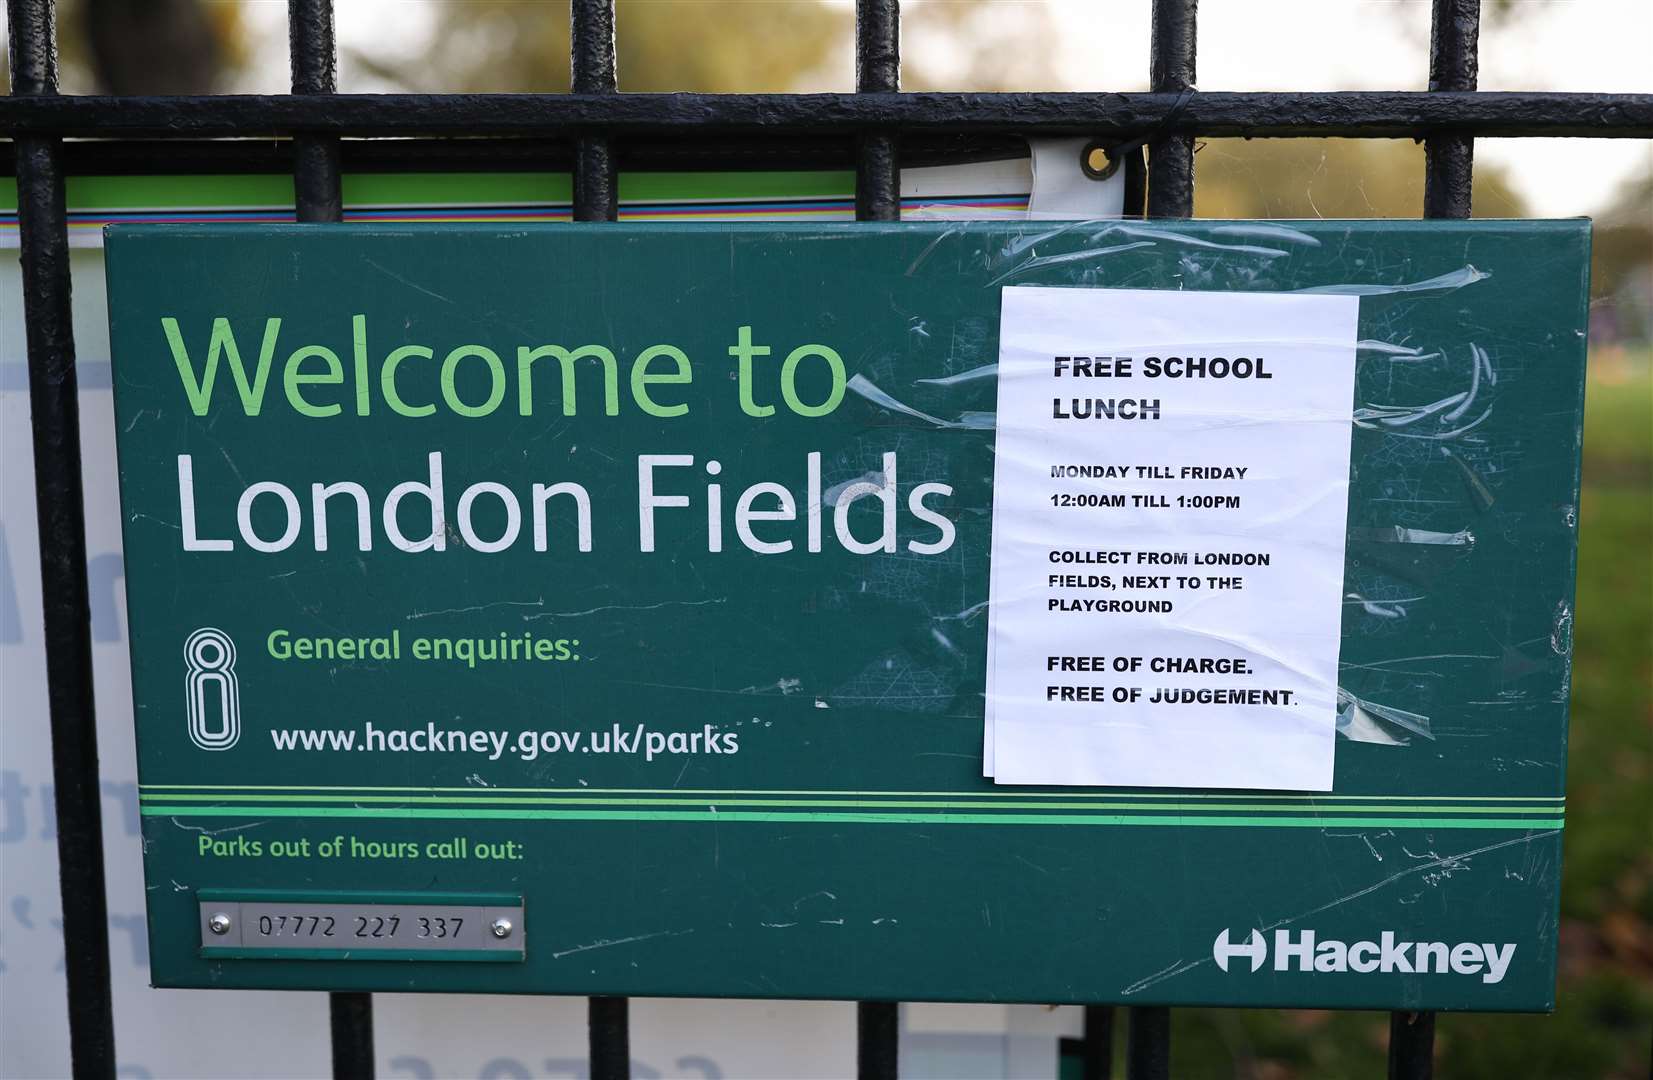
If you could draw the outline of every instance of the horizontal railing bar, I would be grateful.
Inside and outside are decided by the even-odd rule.
[[[571,136],[604,129],[618,135],[752,133],[821,135],[879,129],[913,132],[1084,133],[1103,138],[1178,132],[1209,136],[1415,138],[1446,130],[1486,137],[1653,138],[1653,94],[1497,92],[1357,92],[1323,93],[921,93],[762,95],[653,94],[321,95],[294,96],[254,95],[143,97],[80,96],[0,98],[0,135],[182,138],[297,133],[367,136],[480,135]]]

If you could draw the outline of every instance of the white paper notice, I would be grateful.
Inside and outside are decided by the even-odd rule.
[[[984,772],[999,783],[1331,790],[1358,302],[1357,296],[1011,287],[1003,289],[995,468]]]

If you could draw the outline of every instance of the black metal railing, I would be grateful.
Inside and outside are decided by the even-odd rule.
[[[58,95],[54,0],[9,0],[11,97],[0,99],[0,134],[10,139],[17,188],[72,1060],[76,1077],[114,1077],[115,1067],[74,343],[72,331],[64,176],[69,172],[292,170],[298,220],[326,223],[342,219],[341,161],[486,170],[550,166],[572,170],[575,221],[615,221],[620,166],[723,162],[747,166],[855,164],[858,220],[898,220],[901,166],[988,157],[1021,135],[1062,132],[1088,135],[1137,160],[1147,147],[1146,215],[1187,219],[1194,208],[1194,139],[1199,136],[1412,138],[1426,145],[1425,216],[1469,217],[1475,136],[1653,137],[1653,94],[1477,93],[1478,0],[1433,0],[1429,90],[1420,92],[1206,93],[1195,92],[1196,0],[1153,0],[1149,93],[899,93],[899,0],[857,0],[855,94],[619,94],[613,0],[572,0],[571,94],[338,95],[332,0],[289,0],[292,95],[124,97]],[[369,1078],[374,1066],[371,995],[330,994],[334,1075]],[[593,996],[588,1004],[591,1077],[604,1080],[629,1076],[628,1000]],[[1126,1067],[1131,1080],[1168,1077],[1172,1015],[1167,1007],[1130,1008],[1126,1026]],[[894,1078],[898,1068],[898,1004],[862,1001],[857,1007],[859,1072],[863,1078]],[[1421,1079],[1431,1074],[1434,1015],[1396,1012],[1390,1022],[1389,1076]],[[1111,1069],[1114,1011],[1087,1006],[1082,1057],[1087,1080],[1103,1080]],[[1145,212],[1139,175],[1126,212]],[[248,142],[248,136],[280,136],[280,143]]]
[[[14,146],[40,560],[49,707],[72,1064],[77,1076],[113,1076],[115,1058],[108,929],[93,683],[86,536],[65,195],[59,138],[18,134]],[[26,104],[57,95],[58,75],[53,5],[11,2],[9,12],[12,104]]]

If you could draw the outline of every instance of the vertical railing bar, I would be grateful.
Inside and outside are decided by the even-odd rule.
[[[571,90],[584,94],[613,94],[618,92],[614,0],[574,0],[571,6],[570,55]],[[616,221],[618,216],[618,184],[611,141],[603,135],[582,135],[576,139],[572,184],[572,218],[578,222]],[[627,1080],[630,1076],[629,1001],[626,997],[593,996],[588,999],[588,1042],[591,1080]]]
[[[855,15],[856,39],[856,90],[860,93],[897,92],[900,86],[900,0],[857,0]],[[901,215],[898,140],[893,132],[869,131],[858,135],[856,151],[856,219],[862,221],[898,221]],[[893,1002],[862,1001],[857,1003],[857,1058],[859,1080],[894,1080],[899,1071],[899,1006]]]
[[[1167,1080],[1170,1076],[1170,1009],[1163,1007],[1130,1008],[1128,1015],[1126,1062],[1126,1080]]]
[[[339,1080],[369,1080],[374,1075],[373,998],[369,993],[335,992],[329,994],[329,1011],[333,1076]]]
[[[588,1029],[591,1080],[630,1080],[629,1023],[629,999],[625,997],[593,996],[588,999]]]
[[[1085,1006],[1084,1011],[1084,1022],[1082,1046],[1082,1080],[1110,1080],[1113,1054],[1114,1009],[1109,1006]],[[1131,216],[1131,208],[1127,203],[1126,216]]]
[[[302,95],[336,93],[338,85],[333,0],[288,0],[291,92]],[[342,222],[342,185],[338,138],[328,136],[298,135],[293,139],[295,204],[298,221],[314,223]],[[372,996],[366,993],[330,992],[329,1005],[333,1076],[342,1080],[362,1080],[375,1074]]]
[[[1426,1080],[1433,1075],[1433,1056],[1435,1017],[1434,1012],[1411,1012],[1397,1011],[1390,1014],[1387,1076],[1392,1080]]]
[[[292,93],[300,95],[334,94],[337,88],[335,35],[332,0],[288,0]],[[342,190],[339,159],[339,140],[332,136],[297,135],[293,140],[295,198],[299,222],[337,222],[342,220]]]
[[[571,10],[571,88],[576,94],[617,94],[617,70],[615,36],[615,14],[613,0],[574,0]],[[578,221],[617,221],[618,202],[617,181],[610,139],[600,136],[579,136],[576,141],[573,180],[573,220]]]
[[[1429,91],[1474,91],[1478,83],[1478,39],[1480,8],[1479,0],[1433,0],[1432,11]],[[1473,135],[1453,133],[1432,135],[1425,139],[1426,166],[1424,212],[1426,218],[1470,218],[1472,205]]]
[[[1151,20],[1150,90],[1163,93],[1188,93],[1194,90],[1196,67],[1196,30],[1197,0],[1153,0]],[[1149,145],[1147,212],[1150,218],[1189,218],[1193,211],[1193,177],[1194,135],[1185,133],[1168,133],[1152,139]]]
[[[15,141],[21,262],[50,725],[71,1062],[75,1078],[113,1078],[115,1064],[107,906],[94,695],[84,501],[65,192],[59,139],[30,137]],[[9,13],[11,92],[17,96],[54,96],[58,91],[55,4],[50,0],[10,0]]]
[[[861,93],[895,93],[900,89],[900,0],[856,0],[856,90]],[[856,218],[863,221],[896,221],[900,219],[900,178],[897,137],[893,132],[870,131],[861,133],[857,141]]]
[[[1151,13],[1150,90],[1158,92],[1187,94],[1194,90],[1196,74],[1197,0],[1153,0]],[[1193,212],[1193,171],[1194,139],[1191,133],[1169,133],[1150,140],[1147,173],[1146,213],[1149,218],[1190,218]],[[1170,1010],[1162,1007],[1132,1008],[1128,1015],[1126,1070],[1128,1080],[1158,1080],[1169,1077],[1170,1039]]]
[[[1474,91],[1478,83],[1479,0],[1432,0],[1429,86],[1430,91]],[[1473,135],[1445,133],[1431,135],[1425,139],[1425,175],[1424,214],[1425,218],[1468,219],[1472,214]],[[1434,1013],[1391,1012],[1387,1075],[1393,1080],[1429,1080],[1433,1075]]]
[[[894,1002],[861,1001],[857,1003],[857,1080],[895,1080],[899,1072],[899,1004]]]
[[[855,11],[856,92],[861,93],[895,93],[900,89],[900,0],[857,0]],[[866,131],[859,134],[856,143],[855,208],[857,221],[899,221],[901,216],[900,172],[897,135],[888,131]],[[856,1004],[858,1080],[895,1080],[899,1071],[899,1005],[894,1002],[861,1001]]]

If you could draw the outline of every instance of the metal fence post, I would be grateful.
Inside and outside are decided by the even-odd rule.
[[[858,93],[895,93],[899,91],[900,45],[900,13],[898,0],[856,0],[856,89]],[[896,221],[900,219],[900,178],[897,136],[890,131],[862,131],[857,139],[856,218],[865,221]]]
[[[856,42],[856,93],[895,93],[899,91],[900,47],[900,0],[857,0],[855,16]],[[856,145],[855,210],[858,221],[899,221],[901,214],[900,172],[897,136],[891,131],[869,130],[858,133]],[[857,1003],[857,1056],[859,1080],[895,1080],[899,1072],[899,1005],[894,1002],[862,1001]]]
[[[334,992],[329,994],[329,1008],[332,1068],[334,1077],[340,1080],[370,1080],[375,1071],[372,994]]]
[[[1153,0],[1149,87],[1156,92],[1189,95],[1194,91],[1196,72],[1197,0]],[[1149,141],[1147,215],[1151,218],[1191,218],[1193,211],[1193,134],[1172,132]],[[1131,1008],[1127,1017],[1127,1080],[1162,1080],[1170,1075],[1170,1010],[1166,1007]],[[1176,109],[1167,118],[1175,117]]]
[[[1170,1076],[1170,1009],[1163,1007],[1144,1007],[1129,1009],[1126,1056],[1126,1080],[1167,1080]]]
[[[1478,62],[1479,0],[1433,0],[1432,11],[1429,91],[1473,91],[1477,88]],[[1426,166],[1424,208],[1425,218],[1469,218],[1472,207],[1473,136],[1466,133],[1431,134],[1425,141]],[[1429,1080],[1433,1075],[1435,1016],[1432,1012],[1396,1012],[1391,1013],[1388,1055],[1388,1076],[1393,1080]]]
[[[1187,94],[1194,90],[1196,70],[1196,24],[1197,0],[1153,0],[1151,26],[1150,88],[1153,92]],[[1192,216],[1194,135],[1185,133],[1166,133],[1150,140],[1149,148],[1147,214],[1155,218],[1187,218]]]
[[[614,0],[575,0],[571,9],[571,88],[575,94],[617,94],[617,72]],[[616,175],[609,138],[598,135],[582,135],[577,139],[573,177],[573,220],[578,221],[617,221],[618,201]]]
[[[289,54],[293,95],[328,95],[336,93],[337,85],[333,0],[289,0]],[[339,141],[336,136],[300,135],[293,138],[295,207],[299,222],[341,222],[343,215]],[[372,1077],[375,1072],[372,997],[368,993],[335,992],[328,994],[333,1076],[355,1080]]]
[[[1433,1053],[1435,1016],[1433,1012],[1397,1012],[1390,1013],[1388,1060],[1387,1074],[1390,1080],[1426,1080],[1433,1075]]]
[[[333,0],[289,0],[289,44],[292,94],[299,95],[328,95],[336,93],[337,87]],[[293,139],[296,208],[299,222],[337,222],[342,220],[342,195],[338,138],[329,136],[299,135]]]
[[[588,999],[588,1031],[591,1080],[627,1080],[630,1076],[629,1032],[629,998],[594,996]]]
[[[114,1077],[115,1065],[107,910],[93,680],[85,521],[66,208],[60,139],[53,136],[18,137],[15,144],[24,309],[49,708],[72,1069],[77,1078]],[[58,84],[54,5],[51,0],[10,0],[9,15],[12,96],[40,98],[56,96]]]
[[[571,90],[578,94],[614,94],[618,93],[614,0],[575,0],[571,7]],[[572,218],[578,222],[616,221],[618,216],[617,173],[610,140],[604,135],[581,135],[576,139],[573,171]],[[591,1080],[626,1080],[630,1077],[629,1000],[625,997],[593,996],[588,999],[588,1043]]]
[[[1478,85],[1478,60],[1479,0],[1433,0],[1432,13],[1429,91],[1474,91]],[[1424,213],[1425,218],[1470,218],[1472,199],[1473,135],[1456,133],[1431,135],[1425,140],[1426,170]]]
[[[1114,1009],[1110,1006],[1085,1006],[1082,1046],[1082,1080],[1110,1080],[1112,1068],[1113,1048]]]
[[[894,1002],[857,1002],[857,1073],[859,1080],[895,1080],[899,1071],[899,1005]]]

